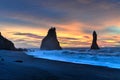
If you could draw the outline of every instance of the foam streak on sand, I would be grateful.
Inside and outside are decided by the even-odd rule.
[[[119,52],[120,49],[116,48],[103,48],[105,49],[97,50],[97,51],[86,49],[74,49],[70,50],[72,49],[58,50],[59,51],[55,50],[51,51],[40,50],[30,51],[26,53],[29,55],[31,55],[37,58],[41,58],[53,60],[60,61],[75,63],[80,64],[87,64],[100,66],[104,66],[112,68],[116,68],[120,69],[120,52],[119,54],[120,50]]]

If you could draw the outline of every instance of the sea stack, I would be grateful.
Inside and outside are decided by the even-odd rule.
[[[0,50],[16,50],[16,49],[13,43],[9,40],[2,36],[1,31],[0,33]]]
[[[51,27],[49,30],[47,35],[42,41],[40,49],[43,50],[61,50],[62,48],[60,46],[59,42],[57,38],[56,32],[56,28],[55,27]]]
[[[93,31],[93,39],[91,47],[91,49],[98,50],[96,49],[100,49],[97,43],[97,35],[96,31]]]

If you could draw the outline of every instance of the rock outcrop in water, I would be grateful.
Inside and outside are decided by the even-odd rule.
[[[56,32],[56,28],[55,27],[51,27],[53,28],[50,28],[47,35],[42,41],[40,49],[43,50],[61,50],[62,48],[60,46],[59,42],[57,38]]]
[[[93,39],[91,47],[91,49],[100,49],[97,43],[97,35],[95,30],[93,33]]]
[[[15,46],[14,45],[11,41],[7,39],[2,36],[1,31],[0,34],[0,50],[16,50]]]

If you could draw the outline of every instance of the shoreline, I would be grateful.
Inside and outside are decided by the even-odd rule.
[[[24,80],[22,79],[29,80],[81,80],[100,80],[120,80],[120,75],[119,77],[120,71],[120,69],[111,68],[99,66],[90,65],[86,64],[78,64],[66,62],[57,61],[45,59],[40,58],[36,58],[28,55],[23,52],[15,51],[0,51],[0,54],[1,58],[4,58],[4,61],[0,61],[0,71],[1,69],[0,76],[0,80]],[[9,79],[5,79],[7,78],[8,75],[9,77]],[[16,62],[17,61],[19,62]]]
[[[119,51],[117,51],[118,53],[115,52],[111,53],[112,50],[109,50],[111,51],[104,49],[106,50],[102,50],[94,51],[96,50],[90,51],[86,49],[82,49],[78,50],[76,48],[76,52],[74,48],[74,50],[68,49],[70,50],[62,50],[58,51],[54,50],[52,51],[42,50],[30,51],[26,52],[26,54],[31,56],[31,55],[35,57],[35,58],[39,58],[51,60],[55,61],[68,62],[78,64],[84,64],[96,66],[101,66],[105,67],[112,68],[120,69],[120,61],[119,63],[120,58],[120,54],[119,53],[118,55]]]

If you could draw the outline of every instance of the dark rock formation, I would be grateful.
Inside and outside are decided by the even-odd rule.
[[[97,35],[95,30],[93,33],[93,39],[91,47],[91,49],[100,49],[97,43]]]
[[[42,41],[40,49],[43,50],[61,50],[62,48],[61,49],[58,39],[57,41],[56,28],[52,27],[53,28],[50,28],[47,35]]]
[[[0,50],[16,50],[15,46],[14,45],[11,41],[7,39],[2,36],[1,31],[0,34]]]

